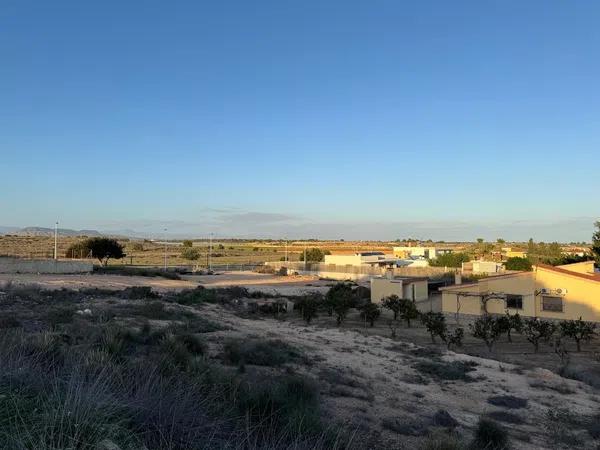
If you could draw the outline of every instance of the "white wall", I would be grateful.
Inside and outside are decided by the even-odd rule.
[[[56,261],[52,259],[36,260],[23,259],[7,257],[0,257],[0,273],[45,273],[56,274],[79,273],[85,273],[93,271],[93,265],[91,261],[83,260],[60,260]]]

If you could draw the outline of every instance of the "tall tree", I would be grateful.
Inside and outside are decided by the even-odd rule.
[[[594,225],[596,229],[592,237],[592,253],[596,262],[596,266],[600,267],[600,221],[596,221]]]

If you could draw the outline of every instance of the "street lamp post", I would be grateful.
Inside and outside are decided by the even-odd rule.
[[[57,246],[58,228],[58,220],[55,224],[54,243],[54,259],[56,260],[58,259]]]
[[[209,238],[209,271],[212,271],[212,241],[213,233],[210,233]]]

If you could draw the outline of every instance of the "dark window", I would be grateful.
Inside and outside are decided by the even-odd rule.
[[[542,310],[546,311],[563,312],[563,301],[562,297],[554,296],[542,296]]]
[[[515,295],[509,294],[506,297],[506,306],[507,308],[516,309],[523,309],[523,296],[519,295]]]

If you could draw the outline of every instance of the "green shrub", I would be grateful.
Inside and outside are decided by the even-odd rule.
[[[170,299],[176,303],[184,305],[195,305],[203,303],[215,303],[217,299],[216,291],[212,289],[206,289],[201,286],[199,286],[194,289],[183,290],[176,294]]]
[[[472,447],[476,449],[497,450],[504,450],[509,448],[509,442],[508,433],[502,426],[491,420],[484,417],[480,418],[476,429]]]
[[[504,265],[507,270],[522,271],[532,271],[532,262],[528,258],[514,257],[509,257]]]
[[[187,260],[197,260],[200,258],[201,254],[199,249],[191,247],[184,247],[181,252],[181,257]]]
[[[422,361],[416,363],[413,367],[420,372],[428,375],[440,380],[448,380],[475,381],[468,373],[474,371],[477,364],[473,362],[453,361],[454,362],[434,361]]]
[[[150,286],[132,286],[124,289],[117,293],[118,298],[134,300],[141,299],[155,299],[160,297],[160,295],[154,292]]]
[[[237,339],[227,341],[224,346],[224,357],[227,362],[233,364],[249,364],[261,366],[277,366],[297,360],[301,357],[301,353],[293,347],[286,343],[280,340],[265,340],[259,339],[241,340]]]

